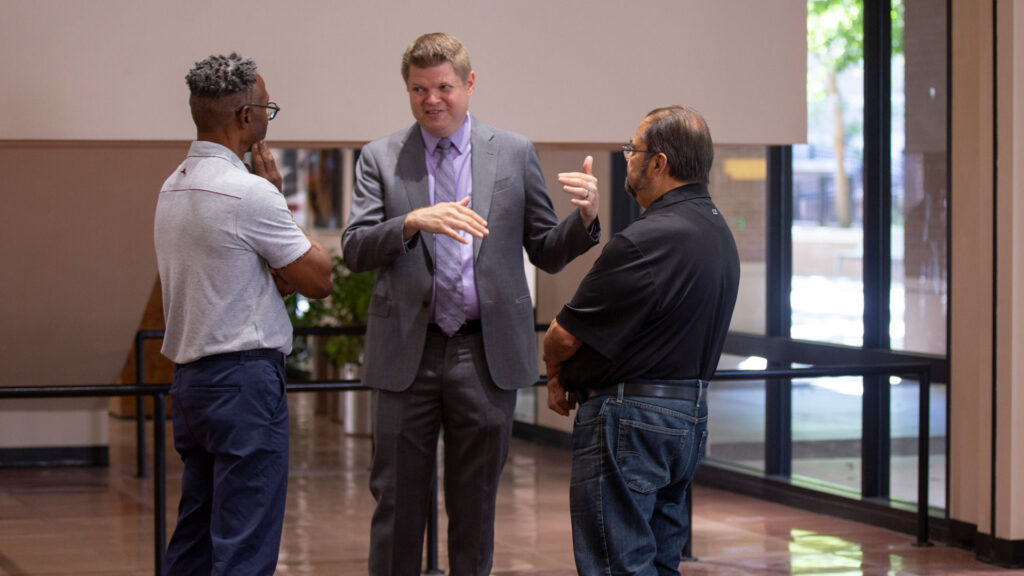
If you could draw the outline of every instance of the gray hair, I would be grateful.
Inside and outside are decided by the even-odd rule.
[[[256,82],[256,63],[251,59],[244,59],[233,51],[229,56],[213,55],[202,61],[196,62],[194,67],[185,78],[193,96],[208,98],[218,98],[248,91]]]
[[[643,136],[643,142],[651,153],[662,153],[666,156],[670,176],[682,182],[695,182],[708,183],[714,156],[714,148],[710,131],[703,117],[696,110],[684,106],[675,105],[653,109],[646,117],[648,123]]]

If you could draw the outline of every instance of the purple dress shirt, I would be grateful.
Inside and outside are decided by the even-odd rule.
[[[472,196],[471,143],[471,123],[468,111],[466,120],[456,132],[449,136],[452,146],[448,153],[454,154],[453,163],[455,179],[456,197],[459,201]],[[466,320],[476,320],[480,318],[479,304],[475,284],[473,261],[473,238],[468,232],[460,232],[461,236],[470,242],[460,245],[462,266],[462,283],[464,299],[465,314]],[[434,203],[436,158],[433,152],[441,138],[432,135],[421,128],[421,132],[424,142],[430,201]],[[430,320],[434,321],[434,316],[432,311]],[[472,209],[472,199],[469,205]]]

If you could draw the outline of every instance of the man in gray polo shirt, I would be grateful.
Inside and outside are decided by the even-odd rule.
[[[285,392],[284,356],[291,351],[292,328],[282,299],[296,291],[310,298],[324,298],[331,288],[330,259],[322,245],[306,236],[294,222],[280,190],[282,178],[264,141],[268,124],[278,112],[253,61],[234,54],[199,61],[186,77],[191,94],[189,102],[198,134],[185,160],[165,182],[157,204],[154,238],[161,281],[166,331],[162,353],[177,364],[171,390],[175,445],[185,464],[177,523],[168,547],[165,574],[272,575],[276,566],[283,521],[288,467],[288,410]],[[248,150],[252,154],[254,175],[240,159]]]

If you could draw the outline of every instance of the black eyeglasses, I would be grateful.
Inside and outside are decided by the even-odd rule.
[[[635,153],[653,154],[657,154],[658,152],[650,150],[644,150],[635,148],[632,144],[626,144],[621,146],[621,149],[624,156],[627,160]]]
[[[239,107],[235,112],[236,114],[242,110],[245,106],[265,108],[267,111],[268,120],[273,120],[276,116],[279,111],[280,111],[280,107],[276,103],[272,102],[268,102],[268,104],[264,105],[252,103],[246,104]]]

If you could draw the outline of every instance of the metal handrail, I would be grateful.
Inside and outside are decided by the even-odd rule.
[[[166,400],[170,384],[145,384],[144,340],[163,338],[163,330],[144,330],[137,332],[135,342],[136,385],[97,385],[0,387],[0,400],[14,398],[107,397],[136,397],[137,447],[138,477],[145,477],[145,422],[144,397],[153,397],[154,431],[154,574],[162,575],[166,543],[166,469],[165,426]],[[915,545],[928,546],[929,519],[928,510],[928,448],[930,421],[930,398],[929,394],[931,369],[928,363],[901,363],[866,366],[833,366],[784,369],[718,371],[712,381],[758,380],[875,375],[911,375],[917,378],[919,385],[919,412],[917,538]],[[369,389],[354,379],[300,381],[287,384],[286,392],[340,391]],[[433,512],[428,517],[428,567],[426,573],[435,574],[440,573],[437,567],[437,510],[435,501]],[[366,331],[364,326],[295,328],[294,335],[358,335]],[[689,556],[691,543],[689,538],[683,555]],[[541,376],[536,385],[546,384],[546,378]],[[545,330],[547,325],[537,324],[537,330]],[[692,506],[688,506],[688,513],[692,516]]]
[[[917,378],[919,388],[918,417],[919,421],[918,438],[917,537],[915,546],[929,546],[928,534],[929,530],[928,498],[930,422],[930,401],[931,367],[928,363],[910,363],[884,364],[866,366],[839,366],[760,370],[756,371],[739,370],[717,371],[712,381],[725,381],[804,378],[881,375],[896,376],[912,376]],[[889,384],[884,381],[876,382],[880,386]]]
[[[0,387],[0,399],[99,397],[136,397],[142,402],[147,395],[153,398],[153,415],[163,415],[166,410],[166,400],[171,384],[137,384],[130,385],[25,386],[19,387]],[[166,475],[165,418],[154,417],[153,441],[154,445],[153,473],[154,483],[154,574],[162,575],[166,543]],[[363,390],[368,389],[354,380],[325,380],[287,384],[286,392],[301,392]],[[145,451],[145,440],[137,446],[140,453]],[[144,427],[145,413],[141,412]]]
[[[0,399],[23,398],[105,397],[135,396],[141,400],[146,396],[152,396],[154,401],[154,414],[162,414],[165,409],[165,400],[170,387],[169,383],[151,385],[105,385],[0,387]],[[156,453],[154,460],[154,540],[155,552],[154,556],[155,574],[162,574],[162,568],[166,538],[166,521],[165,506],[166,502],[165,443],[163,419],[154,417],[154,446]],[[139,446],[144,446],[144,440]]]

